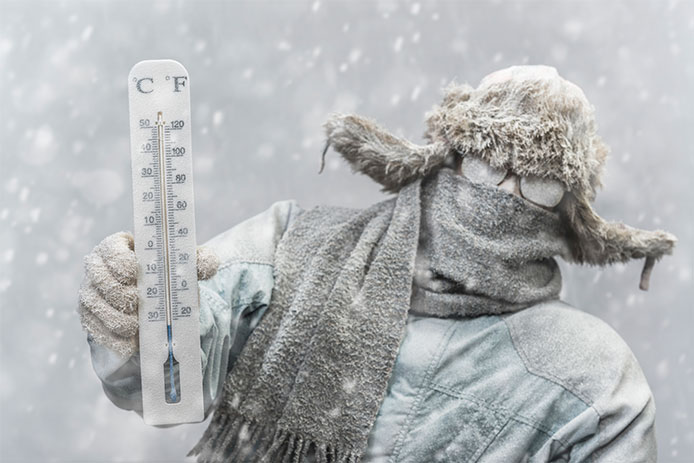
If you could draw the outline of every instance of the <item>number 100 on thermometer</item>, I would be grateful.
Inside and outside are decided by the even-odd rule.
[[[139,61],[131,70],[128,78],[133,189],[135,253],[138,261],[139,323],[140,356],[143,402],[143,418],[146,423],[154,425],[202,421],[204,417],[199,329],[199,308],[196,261],[190,110],[190,90],[188,73],[180,63],[172,60]]]

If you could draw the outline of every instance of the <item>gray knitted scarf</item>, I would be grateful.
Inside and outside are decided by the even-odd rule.
[[[275,462],[360,462],[392,371],[411,306],[419,312],[438,317],[458,317],[514,311],[557,296],[562,284],[558,267],[552,256],[565,252],[559,217],[496,188],[474,184],[445,167],[425,179],[418,179],[403,188],[397,196],[360,211],[320,206],[304,212],[290,225],[277,247],[275,261],[275,283],[269,307],[226,379],[221,400],[206,432],[188,455],[198,455],[198,462],[228,461]]]

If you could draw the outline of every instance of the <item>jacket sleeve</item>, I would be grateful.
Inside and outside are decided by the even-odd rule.
[[[655,406],[652,392],[637,359],[625,341],[612,327],[597,317],[555,300],[523,310],[505,319],[515,346],[529,372],[561,387],[572,398],[570,407],[567,400],[558,399],[553,407],[551,433],[529,461],[537,463],[551,461],[627,463],[654,462],[657,458],[654,422],[655,418]]]
[[[653,395],[644,375],[636,359],[631,352],[625,349],[611,351],[612,378],[605,385],[603,394],[594,401],[581,413],[558,430],[547,445],[549,458],[541,458],[537,461],[557,461],[611,463],[648,463],[657,461],[657,451],[655,431],[655,422],[656,410]]]
[[[649,463],[657,461],[657,452],[655,432],[655,407],[653,398],[646,384],[648,395],[645,401],[631,402],[635,397],[628,394],[623,398],[621,404],[602,414],[598,423],[597,432],[589,438],[574,445],[570,452],[569,462]]]
[[[273,263],[276,246],[289,225],[303,210],[293,201],[282,201],[274,204],[266,211],[243,222],[206,243],[220,259],[220,265],[216,274],[208,280],[199,282],[201,351],[205,418],[212,411],[215,400],[221,391],[224,380],[255,326],[259,323],[269,303],[273,284]],[[142,401],[139,352],[128,358],[123,358],[108,348],[98,344],[88,335],[93,367],[102,384],[105,394],[118,407],[127,410],[132,410],[142,416]]]

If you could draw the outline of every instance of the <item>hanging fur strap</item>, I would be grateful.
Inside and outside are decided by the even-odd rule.
[[[651,231],[634,228],[619,222],[609,222],[597,215],[586,198],[577,198],[571,194],[567,194],[559,211],[564,220],[572,226],[567,228],[567,233],[572,236],[572,257],[575,262],[602,266],[641,258],[645,258],[639,286],[640,290],[648,290],[650,276],[655,263],[665,255],[671,254],[677,241],[675,236],[663,230],[655,230]]]
[[[326,151],[331,146],[349,162],[353,170],[364,173],[383,186],[383,190],[389,192],[397,192],[405,185],[418,178],[422,178],[435,169],[444,164],[449,154],[449,149],[441,142],[424,145],[418,145],[388,132],[373,121],[357,115],[333,114],[324,125],[327,141],[323,156],[321,167],[322,173]]]

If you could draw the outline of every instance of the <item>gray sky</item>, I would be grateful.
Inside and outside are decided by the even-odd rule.
[[[351,172],[335,153],[329,154],[325,173],[317,175],[323,143],[321,124],[331,111],[354,112],[377,119],[386,128],[420,143],[425,112],[441,99],[441,88],[453,80],[474,85],[488,72],[514,64],[546,64],[556,66],[562,76],[578,84],[595,105],[601,134],[613,150],[595,207],[602,216],[642,228],[664,228],[680,238],[675,254],[656,265],[648,293],[637,290],[641,261],[604,269],[563,265],[565,300],[611,324],[632,348],[654,392],[658,411],[657,428],[661,461],[686,461],[694,452],[694,387],[692,327],[693,261],[692,179],[693,163],[694,2],[544,1],[434,2],[103,2],[1,2],[0,9],[0,392],[1,456],[8,461],[124,461],[180,460],[206,427],[206,423],[161,430],[146,426],[136,414],[116,409],[105,397],[88,359],[88,348],[75,311],[84,255],[107,234],[133,228],[126,77],[132,65],[142,59],[173,58],[186,65],[191,77],[197,235],[201,243],[281,199],[296,198],[304,208],[321,203],[361,207],[385,198],[374,183]]]

